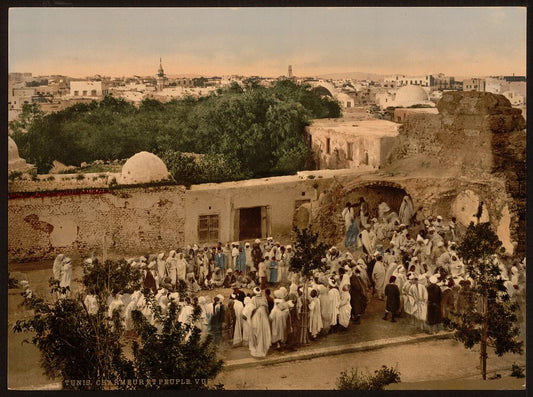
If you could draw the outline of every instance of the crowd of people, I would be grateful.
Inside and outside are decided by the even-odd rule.
[[[143,288],[152,290],[162,313],[166,313],[171,301],[175,300],[180,308],[178,320],[185,324],[194,324],[201,330],[202,336],[212,335],[215,343],[227,346],[248,346],[252,357],[265,357],[270,348],[293,350],[300,345],[333,332],[342,332],[359,323],[371,298],[383,302],[383,320],[395,321],[400,316],[408,315],[412,324],[426,332],[438,332],[454,312],[462,313],[477,304],[471,289],[475,285],[456,250],[459,237],[454,217],[446,224],[441,216],[430,217],[416,224],[411,198],[405,195],[398,213],[393,212],[385,201],[380,203],[373,218],[364,197],[356,204],[347,203],[341,214],[345,222],[345,251],[332,246],[323,256],[320,269],[315,270],[310,280],[305,280],[300,273],[289,272],[290,259],[294,254],[291,245],[284,246],[270,236],[265,241],[239,242],[211,247],[194,244],[177,251],[149,255],[128,260],[129,265],[141,270]],[[126,332],[133,332],[132,312],[137,309],[156,327],[160,326],[151,306],[140,290],[130,294],[118,292],[107,300],[109,316],[118,308],[122,313]],[[524,306],[525,296],[525,261],[510,263],[495,257],[510,297]],[[53,272],[62,287],[70,287],[72,273],[71,260],[60,254],[54,262]],[[87,294],[85,303],[90,313],[98,311],[96,297]],[[233,290],[226,295],[207,292],[224,288]],[[199,307],[200,317],[191,315]]]

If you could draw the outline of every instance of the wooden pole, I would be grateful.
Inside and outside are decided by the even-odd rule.
[[[308,277],[306,276],[304,284],[304,288],[302,298],[303,298],[303,302],[301,314],[301,324],[299,340],[299,344],[302,346],[309,345],[309,314],[308,303],[309,305],[308,296]]]
[[[103,239],[103,251],[102,258],[104,264],[107,259],[107,243],[106,234],[104,234]]]
[[[481,358],[482,376],[483,380],[486,380],[486,372],[487,350],[488,326],[488,296],[485,294],[483,297],[483,327],[481,345]]]

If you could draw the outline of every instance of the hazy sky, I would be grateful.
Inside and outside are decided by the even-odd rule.
[[[115,76],[132,75],[155,75],[161,55],[166,74],[192,74],[215,75],[234,74],[276,76],[287,74],[287,66],[292,63],[295,76],[306,76],[340,72],[352,72],[421,74],[442,72],[451,76],[526,74],[526,8],[507,7],[483,8],[295,8],[11,8],[9,15],[9,72],[31,72],[35,75],[60,74],[81,77],[96,74]]]

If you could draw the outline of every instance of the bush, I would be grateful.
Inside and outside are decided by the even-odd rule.
[[[23,173],[19,171],[14,171],[10,172],[8,177],[11,182],[13,182],[17,179],[20,179],[22,177]]]
[[[384,386],[393,383],[400,383],[400,374],[396,368],[390,368],[384,365],[383,365],[381,369],[374,371],[374,375],[366,375],[358,372],[358,369],[347,371],[342,371],[339,378],[337,380],[337,390],[369,390],[373,391],[378,390],[383,390]]]
[[[37,170],[35,169],[31,169],[28,173],[30,176],[32,181],[38,181],[39,179],[37,175]]]
[[[525,376],[524,369],[520,366],[514,363],[512,365],[511,372],[511,376],[513,377],[520,378],[524,378]]]
[[[19,288],[19,284],[17,279],[15,278],[10,277],[8,272],[8,289],[17,288]]]
[[[80,181],[85,179],[85,176],[83,174],[79,174],[76,176],[76,180],[80,180]]]
[[[51,175],[45,180],[50,181],[54,181],[55,179],[56,178],[52,175]]]

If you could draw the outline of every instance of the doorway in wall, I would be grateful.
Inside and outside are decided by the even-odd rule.
[[[260,207],[242,208],[238,209],[238,240],[247,240],[265,237],[268,233],[268,207],[264,206],[258,206]]]

